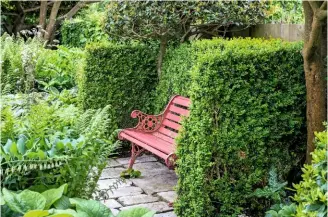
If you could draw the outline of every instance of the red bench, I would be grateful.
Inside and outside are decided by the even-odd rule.
[[[176,146],[175,140],[181,127],[182,116],[186,117],[189,116],[189,107],[191,103],[190,99],[177,95],[172,97],[165,109],[160,115],[149,115],[135,109],[131,114],[131,118],[138,118],[139,121],[136,127],[124,129],[119,132],[119,139],[130,141],[132,145],[131,156],[129,163],[129,169],[131,169],[138,155],[139,155],[146,150],[165,160],[166,165],[170,168],[173,168],[176,158],[175,152]]]

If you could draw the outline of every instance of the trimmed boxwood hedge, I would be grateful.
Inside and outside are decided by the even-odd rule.
[[[162,78],[157,88],[155,97],[157,109],[162,108],[172,94],[179,94],[191,97],[192,103],[190,118],[186,122],[178,140],[178,166],[177,171],[179,178],[177,189],[178,197],[175,207],[176,212],[180,217],[236,216],[241,213],[245,213],[251,216],[262,216],[265,211],[264,203],[252,195],[255,189],[266,185],[269,170],[273,165],[284,178],[297,160],[297,146],[305,147],[303,136],[305,117],[305,85],[301,52],[302,44],[285,42],[278,40],[248,39],[237,39],[229,40],[216,39],[195,42],[189,45],[183,45],[176,49],[169,51],[164,63]]]
[[[144,45],[137,44],[131,45],[123,45],[103,43],[94,43],[86,46],[86,58],[84,70],[78,77],[79,95],[79,100],[83,109],[97,108],[101,108],[109,104],[115,109],[119,127],[124,127],[131,126],[131,121],[130,114],[133,109],[139,109],[148,112],[151,101],[149,98],[157,83],[156,62],[156,51]]]

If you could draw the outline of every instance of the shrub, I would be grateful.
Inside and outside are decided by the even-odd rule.
[[[102,109],[94,110],[88,110],[83,113],[73,104],[68,105],[59,100],[54,100],[53,97],[47,97],[53,101],[48,101],[31,97],[27,100],[28,104],[22,103],[18,106],[14,103],[8,101],[4,103],[2,108],[5,114],[2,118],[1,129],[2,136],[8,140],[1,142],[0,152],[1,154],[1,173],[5,176],[1,176],[1,186],[13,190],[20,190],[34,186],[38,186],[44,188],[51,186],[57,187],[62,184],[67,183],[71,186],[67,194],[72,197],[77,196],[85,198],[90,197],[95,187],[102,170],[106,165],[108,156],[116,147],[115,139],[117,126],[113,111],[110,106],[106,106]],[[29,102],[31,102],[36,101],[35,105]],[[12,105],[10,110],[8,104]]]
[[[21,38],[17,38],[15,39],[4,33],[4,35],[0,37],[1,43],[1,70],[1,89],[2,93],[8,93],[29,92],[33,90],[43,90],[47,91],[56,90],[62,90],[65,88],[72,88],[75,84],[74,80],[77,72],[83,64],[83,52],[78,49],[69,49],[59,45],[58,50],[53,50],[45,49],[41,41],[36,38],[27,40],[26,42]]]
[[[96,3],[92,5],[81,11],[80,15],[76,18],[64,21],[61,27],[62,44],[69,47],[84,47],[87,43],[104,41],[108,41],[108,35],[104,32],[103,27],[104,20],[105,16],[105,3]]]
[[[147,104],[149,100],[150,93],[154,88],[157,82],[156,73],[156,55],[154,51],[143,45],[127,45],[99,44],[97,43],[86,46],[86,51],[87,49],[85,68],[78,78],[79,86],[79,98],[81,102],[82,108],[87,109],[101,108],[105,105],[110,104],[116,112],[116,116],[120,127],[128,126],[130,122],[130,114],[133,109],[142,109],[147,110]]]
[[[304,165],[304,168],[302,170],[304,174],[302,175],[303,179],[299,184],[294,185],[296,190],[296,194],[291,198],[296,202],[289,205],[281,206],[277,208],[273,207],[266,213],[266,217],[277,217],[279,216],[290,217],[294,216],[299,217],[327,216],[327,145],[327,131],[323,131],[325,132],[315,133],[316,137],[315,141],[316,149],[311,154],[313,158],[311,165]]]
[[[327,150],[328,144],[327,135],[327,131],[323,131],[325,132],[316,133],[316,148],[312,155],[312,161],[311,165],[305,165],[303,170],[304,174],[302,175],[303,179],[299,184],[294,185],[297,192],[293,198],[298,204],[296,211],[296,216],[327,216]]]
[[[177,153],[179,157],[177,171],[179,178],[177,189],[178,199],[175,204],[177,215],[182,216],[236,216],[241,213],[246,213],[254,217],[267,208],[253,194],[255,189],[266,186],[270,168],[276,168],[279,176],[285,178],[289,170],[299,159],[296,151],[295,144],[302,147],[301,133],[304,126],[305,102],[305,90],[301,51],[302,44],[284,42],[277,40],[266,41],[262,39],[236,39],[228,41],[217,39],[212,41],[199,41],[188,46],[184,45],[169,54],[163,69],[163,77],[156,92],[161,96],[158,104],[173,94],[180,94],[191,97],[192,104],[190,117],[186,122],[179,139]],[[187,59],[186,63],[178,61]]]

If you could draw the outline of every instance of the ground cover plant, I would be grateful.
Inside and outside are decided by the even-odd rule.
[[[303,172],[302,176],[303,180],[298,184],[293,185],[295,189],[296,193],[292,198],[292,202],[285,204],[277,204],[271,207],[271,210],[266,212],[266,217],[276,217],[280,216],[289,217],[295,216],[298,217],[305,216],[303,217],[318,216],[327,216],[327,145],[327,131],[314,133],[316,137],[315,142],[315,150],[311,154],[313,159],[311,164],[305,165],[302,170]]]
[[[19,190],[28,188],[34,186],[34,188],[46,189],[52,186],[57,186],[67,182],[70,185],[69,196],[76,196],[89,198],[95,189],[97,181],[109,155],[116,147],[115,143],[116,139],[114,134],[117,127],[115,123],[111,107],[107,106],[102,109],[81,111],[73,104],[66,104],[58,97],[48,95],[47,99],[29,95],[25,95],[17,102],[8,100],[2,101],[1,126],[2,141],[1,142],[1,157],[2,187],[14,190]]]
[[[63,184],[58,188],[54,188],[44,191],[37,191],[25,190],[18,193],[16,192],[10,191],[5,188],[1,190],[1,209],[3,217],[44,217],[48,216],[57,217],[114,217],[151,217],[156,213],[146,208],[132,208],[120,212],[115,216],[110,209],[98,201],[81,199],[82,198],[69,198],[67,195],[68,184]]]

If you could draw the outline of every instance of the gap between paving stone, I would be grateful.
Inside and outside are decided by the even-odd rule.
[[[155,202],[156,202],[160,199],[157,197],[152,196],[150,195],[142,194],[140,195],[130,196],[126,196],[118,198],[118,202],[122,204],[124,206],[128,206],[140,204]]]
[[[171,211],[173,210],[173,207],[169,207],[167,202],[159,201],[161,202],[147,203],[141,204],[129,206],[124,207],[120,208],[120,210],[124,210],[137,207],[142,207],[147,208],[151,210],[156,211],[156,213],[161,213]]]

